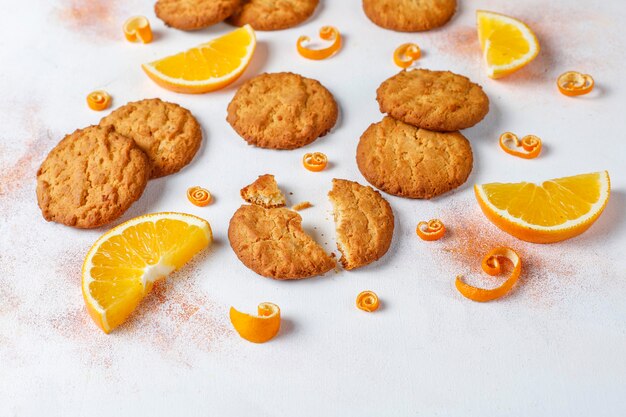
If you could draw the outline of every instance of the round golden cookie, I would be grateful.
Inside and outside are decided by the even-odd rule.
[[[150,164],[147,157],[132,140],[117,133],[111,128],[92,126],[68,134],[48,155],[37,172],[37,200],[43,216],[47,220],[79,228],[95,228],[117,219],[142,195],[150,175]]]
[[[201,29],[217,23],[221,22],[234,13],[241,4],[241,0],[157,0],[154,8],[157,16],[168,26],[188,31]]]
[[[199,124],[190,111],[176,104],[165,102],[159,99],[147,99],[136,102],[131,102],[115,110],[99,122],[101,126],[113,126],[117,132],[134,140],[141,149],[146,153],[152,164],[152,171],[151,178],[156,178],[175,173],[191,162],[201,144],[202,138],[202,132]]]
[[[473,156],[469,141],[460,132],[435,132],[415,127],[386,116],[381,122],[373,124],[363,133],[358,144],[356,160],[359,169],[367,181],[384,192],[402,197],[426,199],[432,198],[456,188],[465,182],[472,170]]]
[[[263,148],[282,149],[295,149],[306,145],[329,132],[336,123],[338,115],[338,107],[331,93],[317,81],[291,73],[270,73],[257,76],[249,80],[241,86],[228,106],[227,120],[237,133],[250,144]]]
[[[363,0],[363,9],[366,15],[372,22],[381,27],[397,31],[406,32],[410,32],[425,31],[439,27],[448,22],[454,14],[456,9],[456,0]]]
[[[368,186],[364,186],[356,182],[340,179],[333,179],[333,187],[328,195],[333,207],[336,230],[337,246],[342,255],[340,261],[345,269],[349,270],[361,267],[371,263],[382,257],[389,249],[392,239],[394,228],[394,215],[388,202],[375,190]]]
[[[334,268],[335,260],[331,257],[308,235],[303,230],[301,225],[302,217],[294,211],[284,208],[277,208],[267,209],[257,205],[242,205],[231,218],[228,231],[228,237],[232,248],[239,259],[246,267],[263,276],[279,280],[301,279],[323,274]]]
[[[227,21],[227,22],[237,26],[242,26],[249,23],[253,29],[261,31],[269,31],[285,29],[298,25],[310,17],[314,12],[320,0],[242,0],[242,4],[239,8]]]
[[[466,77],[447,71],[434,71],[422,69],[416,69],[411,71],[402,71],[383,82],[377,90],[377,98],[381,112],[385,113],[394,118],[421,128],[437,131],[455,131],[473,126],[484,118],[489,110],[489,99],[480,86],[472,82]]]

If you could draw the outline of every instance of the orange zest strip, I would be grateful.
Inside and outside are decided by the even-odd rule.
[[[135,16],[130,18],[124,23],[123,28],[124,34],[127,40],[131,42],[136,42],[149,43],[153,40],[153,36],[149,21],[146,17],[142,16]]]
[[[504,132],[499,139],[500,146],[506,153],[526,159],[532,159],[537,157],[541,153],[542,147],[542,142],[540,138],[534,135],[527,135],[520,140],[514,133],[508,132]],[[524,151],[515,150],[510,144],[516,147],[522,147]]]
[[[517,253],[512,249],[507,247],[498,247],[489,252],[483,259],[481,264],[484,271],[490,275],[494,276],[500,274],[502,270],[499,262],[503,259],[508,259],[513,265],[513,270],[508,278],[498,287],[491,289],[483,289],[472,286],[462,281],[460,276],[456,276],[456,287],[461,294],[467,298],[479,302],[485,302],[494,300],[502,297],[510,291],[517,281],[521,272],[521,259]]]
[[[441,239],[444,235],[446,230],[444,224],[438,219],[432,219],[427,222],[423,221],[420,221],[417,226],[416,231],[417,235],[423,240],[428,241],[433,241]]]
[[[326,168],[328,161],[327,157],[324,153],[316,152],[314,153],[308,153],[304,155],[303,160],[303,164],[306,169],[310,171],[317,172],[324,170]]]
[[[569,96],[577,96],[586,94],[592,91],[594,87],[594,79],[589,74],[584,74],[574,71],[569,71],[560,75],[557,80],[557,87],[562,94]]]
[[[87,98],[86,98],[88,106],[93,110],[97,111],[101,111],[106,109],[110,107],[111,103],[111,97],[106,91],[102,90],[98,90],[92,92],[88,94]]]
[[[240,336],[246,340],[256,343],[264,343],[274,338],[280,329],[281,319],[281,314],[279,306],[272,303],[266,302],[259,304],[257,310],[259,315],[255,316],[240,312],[233,307],[230,308],[230,319],[233,326]]]
[[[356,300],[356,304],[357,308],[367,312],[373,312],[378,309],[380,305],[378,297],[373,291],[364,291],[359,293]]]
[[[211,201],[212,196],[209,191],[199,186],[188,188],[187,193],[187,197],[190,202],[197,206],[202,207],[207,206]]]
[[[341,48],[342,42],[341,35],[335,27],[331,26],[324,26],[319,30],[319,35],[321,39],[334,42],[326,48],[320,49],[310,49],[303,45],[311,41],[308,36],[300,36],[297,41],[297,50],[300,55],[308,59],[315,60],[322,60],[330,57],[336,53]]]
[[[407,68],[413,64],[417,60],[421,57],[421,51],[418,45],[413,43],[406,43],[401,45],[395,50],[393,55],[394,63],[398,66],[402,68]]]

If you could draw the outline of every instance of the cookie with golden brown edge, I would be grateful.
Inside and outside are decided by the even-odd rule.
[[[263,148],[280,149],[295,149],[306,145],[329,132],[336,123],[338,115],[338,107],[331,93],[319,82],[296,74],[283,72],[261,74],[245,82],[238,90],[228,107],[227,120],[237,133],[250,144]]]
[[[146,155],[132,140],[117,133],[110,127],[90,126],[67,135],[48,155],[37,172],[37,198],[43,217],[47,220],[78,228],[95,228],[111,222],[119,217],[142,195],[150,175],[151,165]]]
[[[345,269],[349,270],[361,267],[380,259],[389,250],[394,230],[394,216],[390,205],[377,191],[368,186],[364,186],[356,182],[340,179],[333,179],[333,187],[328,195],[333,206],[337,240],[337,246],[342,255],[340,261]]]
[[[191,162],[202,142],[202,132],[199,124],[190,111],[174,103],[165,102],[159,99],[146,99],[135,102],[131,102],[115,110],[100,121],[100,125],[106,127],[111,126],[119,133],[134,140],[141,149],[146,153],[152,165],[151,178],[156,178],[175,173]]]
[[[457,188],[465,182],[471,172],[473,163],[473,153],[469,142],[460,132],[434,132],[407,124],[386,116],[381,122],[373,124],[363,133],[358,144],[356,160],[359,170],[368,181],[377,188],[392,195],[411,198],[428,199]]]
[[[366,15],[372,22],[381,27],[392,30],[404,32],[412,32],[425,31],[439,27],[448,22],[454,14],[456,9],[456,0],[363,0],[363,9]]]
[[[256,205],[242,205],[231,218],[228,231],[228,236],[232,249],[243,264],[250,269],[263,276],[279,280],[289,280],[306,278],[323,274],[334,268],[337,263],[312,238],[303,231],[301,224],[302,219],[300,215],[294,211],[284,208],[267,209]]]
[[[189,31],[201,29],[217,23],[221,22],[234,13],[241,4],[241,0],[157,0],[154,8],[156,14],[166,25],[177,29]]]
[[[286,206],[286,199],[276,182],[274,176],[270,174],[264,174],[266,175],[259,176],[257,180],[240,190],[240,193],[243,199],[249,203],[261,206],[265,208],[274,208]]]
[[[251,25],[253,29],[263,31],[269,31],[285,29],[295,26],[303,22],[313,14],[320,0],[242,0],[242,4],[238,9],[227,21],[227,22],[237,26]]]
[[[383,82],[377,90],[377,98],[381,112],[385,113],[394,118],[421,128],[438,131],[454,131],[471,127],[483,119],[489,111],[489,100],[481,86],[472,82],[466,77],[447,71],[434,71],[423,69],[416,69],[409,71],[402,71]]]

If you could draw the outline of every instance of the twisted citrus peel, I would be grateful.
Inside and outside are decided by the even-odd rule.
[[[379,307],[380,303],[377,295],[373,291],[364,291],[358,294],[356,301],[356,306],[360,309],[367,312],[372,312],[376,311]]]
[[[124,34],[127,40],[131,42],[136,42],[149,43],[153,40],[153,36],[149,21],[146,17],[142,16],[135,16],[130,18],[124,23],[123,28]]]
[[[324,170],[326,168],[328,161],[327,157],[324,153],[316,152],[314,153],[308,153],[304,155],[303,160],[303,164],[306,169],[310,171],[317,172]]]
[[[209,191],[199,186],[188,188],[187,192],[187,196],[190,202],[197,206],[202,207],[207,206],[210,202],[212,197]]]
[[[423,240],[428,241],[433,241],[441,239],[444,235],[446,230],[444,224],[438,219],[432,219],[427,222],[425,221],[420,221],[417,226],[416,231],[417,235]]]
[[[106,109],[110,107],[111,101],[111,97],[106,91],[102,90],[98,90],[92,92],[88,94],[87,98],[86,98],[88,106],[93,110],[97,111],[101,111]]]
[[[421,57],[421,51],[418,45],[413,43],[406,43],[401,45],[395,50],[393,55],[394,63],[398,66],[402,68],[407,68],[413,64],[417,60]]]
[[[258,343],[263,343],[268,341],[275,337],[279,330],[281,321],[280,308],[275,304],[266,302],[258,304],[258,316],[254,316],[240,312],[233,307],[230,308],[230,319],[235,329],[241,337],[251,342]]]
[[[483,271],[492,276],[498,275],[503,271],[500,262],[503,259],[508,259],[513,265],[513,270],[508,278],[498,287],[491,289],[483,289],[472,286],[462,281],[460,275],[456,277],[456,287],[461,294],[467,298],[479,302],[485,302],[494,300],[504,296],[509,292],[518,280],[521,270],[521,259],[517,253],[512,249],[507,247],[499,247],[490,251],[483,259],[481,264]]]
[[[310,38],[307,36],[300,36],[297,41],[297,50],[300,55],[308,59],[315,60],[322,60],[330,57],[336,53],[341,47],[342,41],[340,32],[334,26],[324,26],[319,30],[319,35],[321,39],[334,42],[329,46],[322,49],[310,49],[303,45],[305,43],[310,42]]]
[[[508,132],[504,132],[499,139],[500,147],[507,153],[525,159],[532,159],[537,157],[541,153],[542,147],[542,142],[540,138],[534,135],[530,135],[524,136],[521,141],[514,133]],[[522,147],[525,151],[518,151],[507,144],[510,142],[516,147]]]
[[[569,71],[560,75],[557,80],[557,87],[562,94],[569,96],[577,96],[586,94],[592,91],[594,87],[594,79],[589,75],[574,71]]]

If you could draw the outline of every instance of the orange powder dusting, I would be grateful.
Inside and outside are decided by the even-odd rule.
[[[429,35],[432,43],[436,46],[438,51],[464,60],[474,60],[479,64],[481,61],[481,53],[480,46],[477,35],[477,31],[475,26],[460,26],[441,33],[437,32],[436,34]]]
[[[118,2],[114,0],[63,0],[57,12],[57,16],[62,23],[70,29],[78,33],[92,36],[95,35],[101,37],[113,39],[121,37],[121,24],[118,20],[117,14]]]

